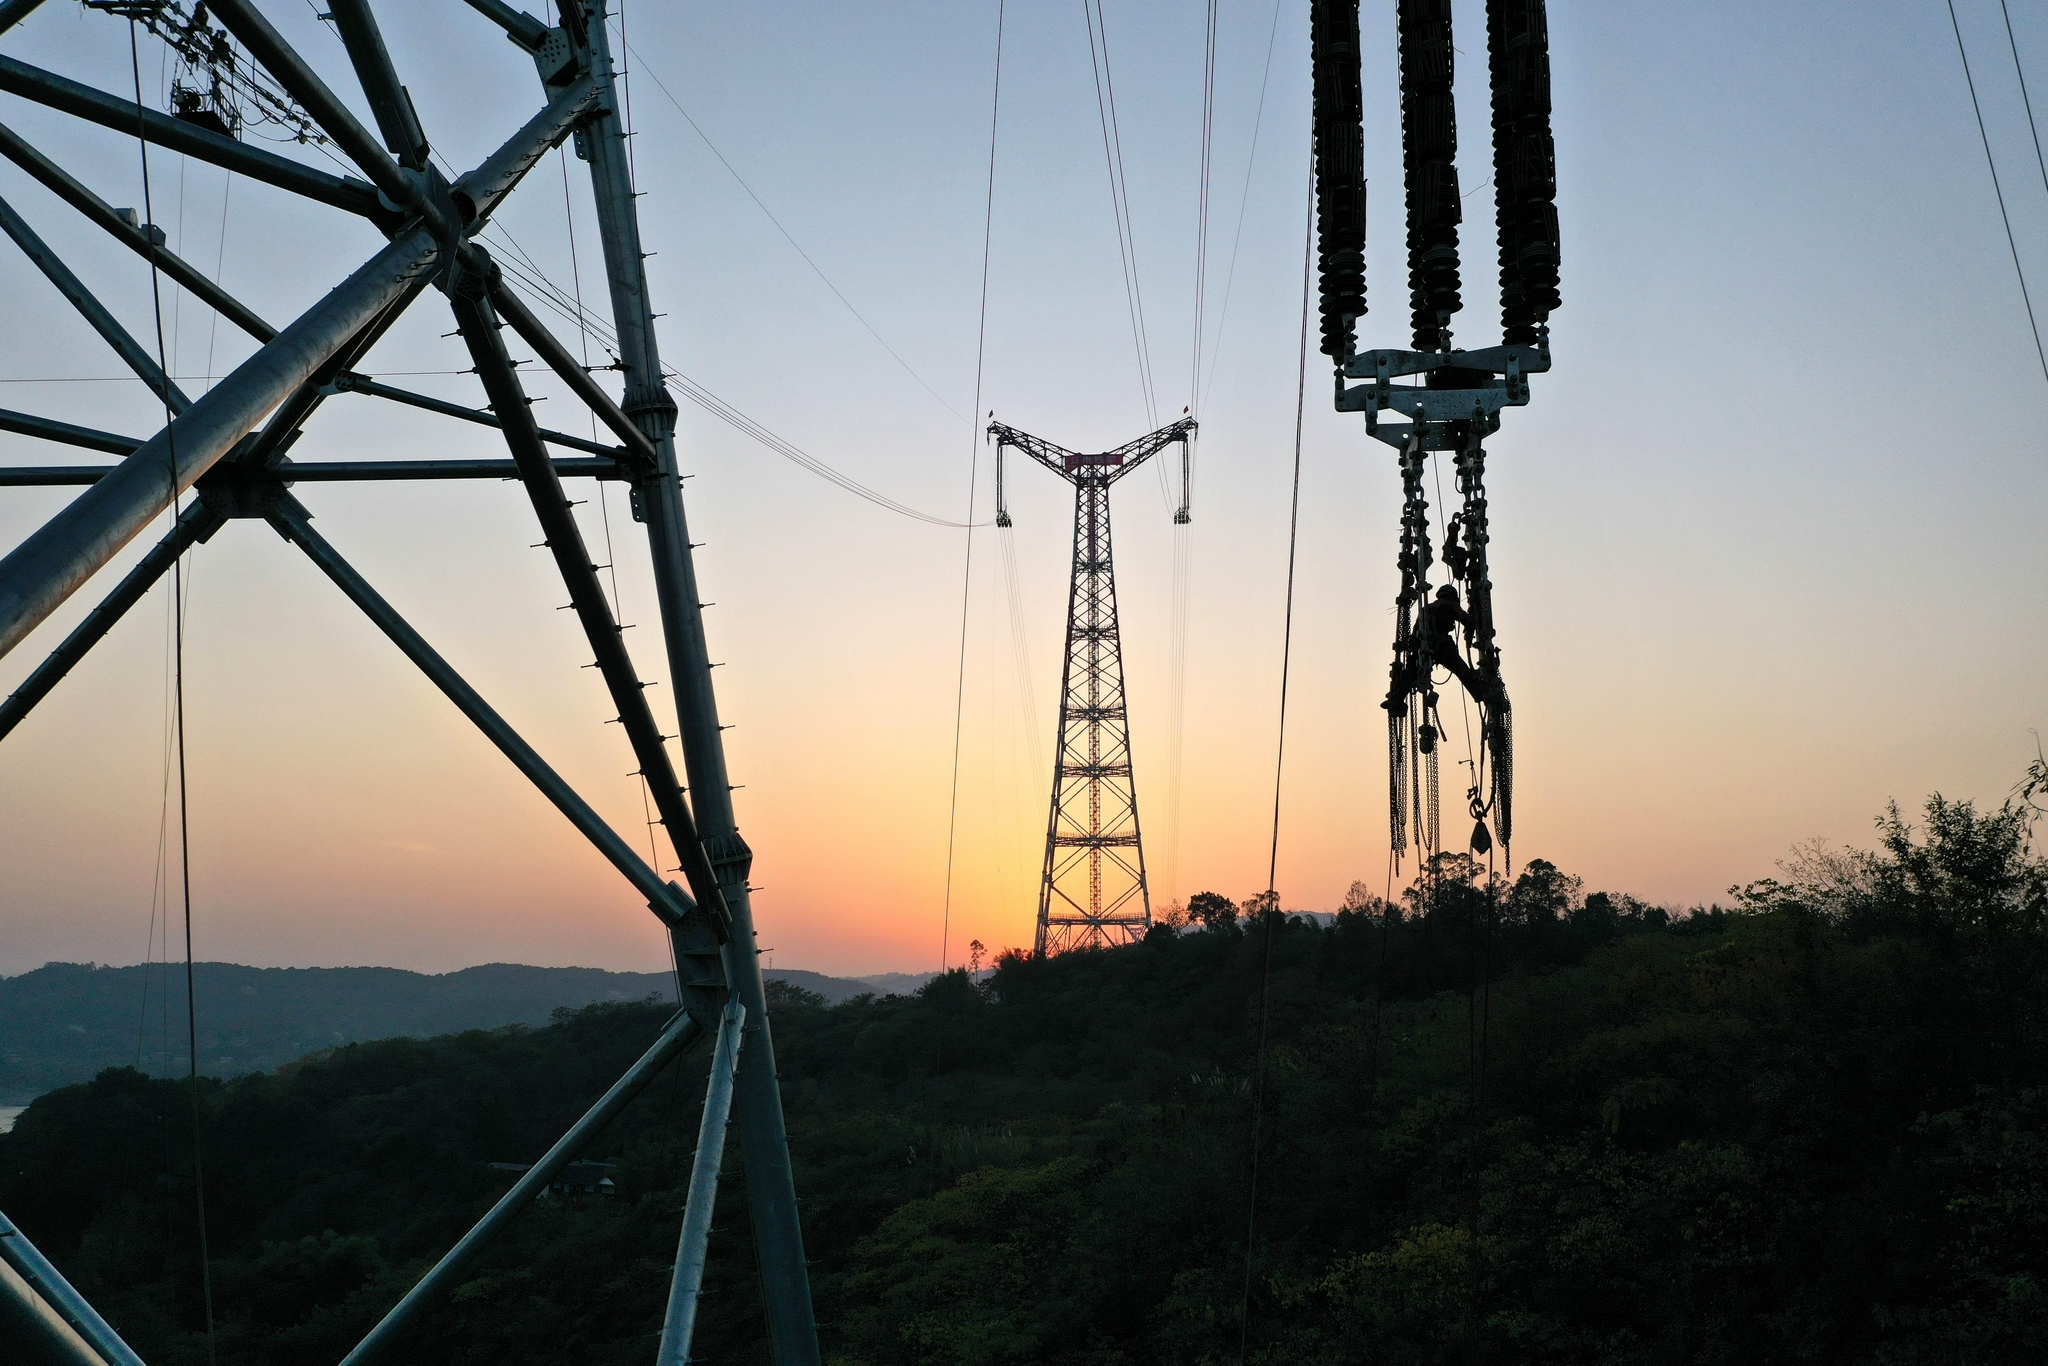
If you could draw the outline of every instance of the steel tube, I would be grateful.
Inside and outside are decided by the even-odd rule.
[[[725,973],[734,995],[747,1009],[748,1046],[736,1074],[736,1098],[751,1217],[776,1366],[818,1366],[821,1360],[765,994],[746,880],[752,858],[737,831],[674,448],[675,406],[665,387],[639,233],[636,203],[619,117],[603,0],[583,0],[593,74],[604,86],[603,114],[591,123],[586,141],[615,324],[626,381],[623,409],[658,448],[662,461],[657,476],[640,484],[694,814],[706,846],[715,846],[732,929],[725,951]]]
[[[657,1366],[686,1366],[689,1360],[732,1102],[734,1077],[744,1032],[745,1008],[737,1001],[730,1002],[720,1020],[686,1200],[683,1222],[657,1357]]]
[[[381,398],[485,426],[499,428],[503,425],[495,414],[378,383],[365,377],[345,373],[336,377],[331,387],[337,392],[353,392]],[[545,429],[539,429],[542,440],[550,444],[585,451],[617,460],[624,452],[618,447]]]
[[[392,221],[397,217],[380,203],[375,188],[367,183],[333,175],[146,108],[138,111],[135,101],[116,97],[14,59],[0,56],[0,89],[121,132],[237,172],[251,178],[375,220]]]
[[[441,1293],[447,1289],[494,1236],[551,1183],[558,1172],[579,1154],[588,1141],[654,1079],[661,1069],[705,1031],[689,1014],[679,1012],[652,1046],[574,1126],[535,1164],[345,1357],[340,1366],[361,1366],[382,1350]]]
[[[395,240],[160,432],[0,561],[0,655],[4,655],[164,509],[175,495],[204,473],[407,287],[435,258],[438,246],[430,233],[420,228]]]
[[[277,334],[275,329],[195,268],[153,240],[147,229],[151,225],[132,226],[100,198],[5,125],[0,125],[0,154],[7,157],[128,248],[153,261],[164,274],[260,342],[268,342]]]
[[[172,530],[133,567],[116,586],[0,706],[0,739],[4,739],[91,649],[136,604],[187,549],[208,539],[225,523],[225,516],[197,501],[182,513]]]
[[[121,358],[176,414],[189,409],[191,401],[159,367],[155,359],[125,329],[4,199],[0,199],[0,226]]]
[[[453,191],[459,203],[465,199],[475,214],[469,230],[474,231],[546,152],[560,143],[598,100],[599,86],[586,76],[564,90],[486,161],[456,181]]]
[[[518,466],[511,460],[478,460],[434,460],[307,462],[264,467],[236,475],[238,480],[261,483],[396,481],[463,479],[518,479]],[[0,487],[90,485],[112,473],[118,466],[32,466],[0,468]],[[565,458],[552,461],[557,477],[624,478],[616,462],[608,459]]]
[[[4,1342],[12,1354],[9,1359],[10,1366],[106,1366],[105,1362],[42,1296],[5,1262],[0,1262],[0,1342]]]
[[[290,495],[281,495],[266,518],[281,536],[297,545],[501,751],[649,901],[650,905],[667,924],[680,923],[692,905],[658,875],[527,743],[310,524],[312,515]]]
[[[141,439],[128,437],[11,410],[0,410],[0,430],[118,455],[127,456],[142,444]],[[104,471],[113,467],[96,467]]]
[[[136,1354],[11,1221],[0,1212],[0,1260],[58,1314],[62,1319],[108,1366],[144,1366]]]

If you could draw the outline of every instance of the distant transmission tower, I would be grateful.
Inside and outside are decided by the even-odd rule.
[[[1182,446],[1182,496],[1174,521],[1188,521],[1188,444],[1198,424],[1188,417],[1104,454],[1078,454],[996,422],[987,428],[997,443],[997,525],[1011,526],[1005,495],[1003,450],[1015,447],[1076,486],[1074,549],[1058,736],[1035,943],[1037,955],[1135,942],[1150,929],[1151,917],[1132,764],[1112,557],[1109,494],[1111,484],[1176,441]]]

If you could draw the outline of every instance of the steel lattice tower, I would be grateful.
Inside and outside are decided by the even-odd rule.
[[[1183,497],[1175,521],[1187,521],[1187,451],[1197,423],[1184,419],[1103,454],[1078,454],[996,422],[987,429],[997,442],[998,526],[1011,525],[1004,496],[1003,450],[1013,446],[1075,485],[1076,493],[1073,563],[1063,667],[1060,715],[1035,942],[1037,955],[1135,942],[1150,929],[1151,917],[1132,762],[1113,564],[1109,495],[1112,483],[1176,441],[1183,451]]]

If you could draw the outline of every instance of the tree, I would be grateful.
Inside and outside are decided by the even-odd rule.
[[[971,975],[978,976],[981,972],[981,968],[985,947],[979,939],[975,939],[970,942],[969,949],[970,962],[969,969]]]
[[[1564,873],[1546,859],[1531,859],[1506,896],[1505,918],[1512,923],[1541,924],[1554,922],[1567,917],[1577,908],[1582,879],[1577,876]]]
[[[1205,930],[1220,931],[1234,928],[1238,917],[1238,906],[1226,897],[1211,891],[1205,891],[1190,897],[1187,907],[1187,914],[1190,921],[1201,925]]]

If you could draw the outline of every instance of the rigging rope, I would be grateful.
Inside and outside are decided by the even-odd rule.
[[[987,182],[985,193],[984,240],[979,303],[974,410],[977,419],[970,424],[970,481],[967,506],[959,653],[944,896],[943,902],[941,972],[945,971],[949,955],[950,911],[955,863],[962,724],[964,717],[964,686],[973,549],[973,515],[981,437],[979,419],[984,371],[987,309],[992,237],[993,193],[999,120],[1002,47],[1006,0],[999,0],[995,53]]]
[[[1305,234],[1292,487],[1276,749],[1275,780],[1268,886],[1262,903],[1265,920],[1254,1075],[1251,1171],[1248,1201],[1245,1275],[1240,1317],[1240,1366],[1247,1360],[1249,1312],[1253,1275],[1263,1095],[1263,1070],[1266,1048],[1273,934],[1280,914],[1277,892],[1277,863],[1294,597],[1308,329],[1312,278],[1314,211],[1314,167],[1310,167],[1310,193]]]
[[[2044,379],[2048,381],[2048,352],[2044,347],[2017,248],[2016,242],[1991,147],[1953,0],[1948,0],[1948,9],[1973,108],[2017,278]]]
[[[184,678],[185,612],[183,554],[172,563],[173,663],[173,705],[175,717],[178,825],[187,1000],[188,1070],[197,1237],[208,1362],[217,1360],[203,1161],[201,1093],[197,1062],[196,993],[193,952]],[[154,223],[153,197],[140,77],[138,23],[133,16],[129,21],[132,74],[136,107],[145,223]],[[170,493],[168,512],[174,527],[180,514],[175,423],[167,384],[159,393],[164,413]],[[159,373],[169,374],[158,263],[154,251],[149,256],[154,330]]]

